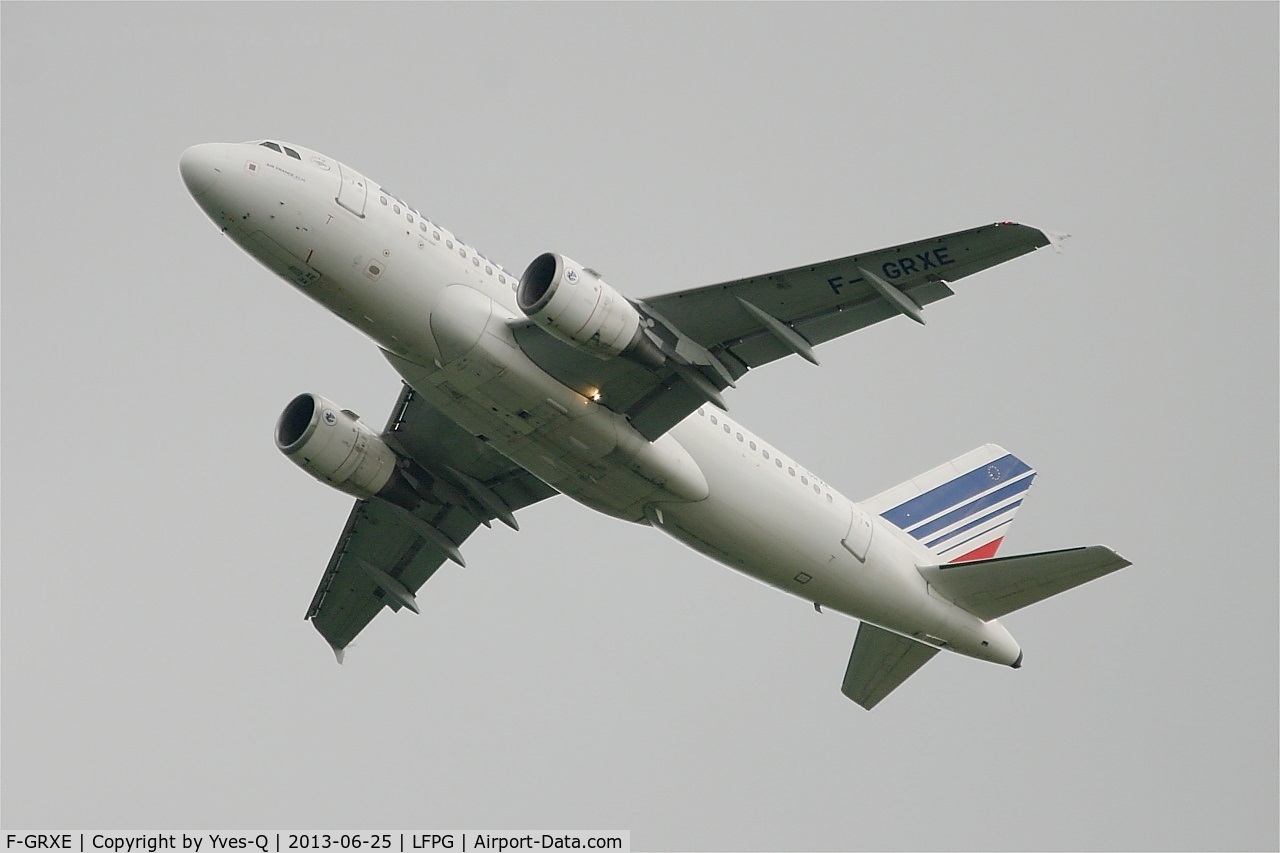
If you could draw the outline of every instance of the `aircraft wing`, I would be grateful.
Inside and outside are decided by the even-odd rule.
[[[842,685],[842,693],[859,705],[870,710],[939,652],[936,648],[880,628],[866,622],[861,622]]]
[[[345,647],[384,608],[417,610],[415,594],[446,560],[462,561],[457,547],[479,526],[497,518],[515,526],[511,512],[558,493],[470,435],[424,401],[406,384],[381,438],[411,463],[401,471],[411,479],[421,500],[412,510],[377,499],[356,501],[305,616],[332,646],[341,663]]]
[[[875,251],[641,300],[635,305],[651,323],[649,335],[665,352],[676,353],[686,365],[650,369],[622,358],[603,360],[558,341],[530,322],[516,324],[515,333],[520,345],[535,363],[570,387],[599,390],[602,404],[629,417],[640,433],[653,440],[754,367],[794,353],[817,363],[811,347],[903,313],[923,324],[922,307],[954,294],[948,283],[1048,245],[1051,240],[1039,229],[1013,223],[999,223]]]

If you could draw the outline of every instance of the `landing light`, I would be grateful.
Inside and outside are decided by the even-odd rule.
[[[587,388],[584,395],[596,402],[600,402],[602,395],[598,388]]]

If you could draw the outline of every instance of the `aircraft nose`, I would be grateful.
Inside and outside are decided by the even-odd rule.
[[[228,147],[222,143],[208,143],[193,146],[184,151],[180,158],[179,165],[181,176],[190,194],[197,199],[209,191],[217,181],[225,167]]]

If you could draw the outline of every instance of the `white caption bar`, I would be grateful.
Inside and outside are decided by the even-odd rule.
[[[258,832],[118,831],[80,831],[63,833],[5,831],[5,851],[65,851],[72,853],[157,853],[161,851],[184,851],[188,853],[309,853],[316,851],[359,851],[363,853],[413,853],[417,851],[449,851],[459,853],[505,853],[509,851],[584,850],[630,852],[630,830],[565,830],[509,831],[457,830],[331,832],[278,831]]]

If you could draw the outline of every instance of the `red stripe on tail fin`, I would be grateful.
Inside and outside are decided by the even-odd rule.
[[[954,559],[949,561],[949,563],[958,563],[989,558],[994,557],[1004,537],[1001,537],[991,541],[972,551]]]

